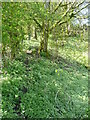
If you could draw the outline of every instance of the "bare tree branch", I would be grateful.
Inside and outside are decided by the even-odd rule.
[[[65,21],[63,22],[62,23],[62,19],[64,19],[69,12],[69,16],[71,20],[72,17],[76,17],[74,16],[79,13],[79,12],[84,9],[89,5],[87,5],[79,10],[75,13],[74,12],[76,11],[73,11],[85,2],[85,0],[84,0],[76,6],[74,4],[77,2],[73,2],[72,4],[66,11],[61,18],[61,19],[56,22],[51,26],[50,31],[53,31],[51,30],[57,26],[58,25],[60,25],[66,22]],[[69,11],[72,9],[73,12]],[[71,16],[70,14],[71,12]],[[58,7],[59,7],[59,6],[58,5]]]
[[[76,16],[77,19],[86,19],[90,17],[90,16]]]
[[[77,8],[85,2],[85,0],[82,1],[82,2],[78,4],[75,8]]]
[[[63,2],[59,2],[59,3],[56,7],[52,13],[52,14],[56,12],[57,9],[58,11],[58,9],[62,3]]]
[[[60,20],[59,20],[54,24],[51,26],[50,31],[58,25],[61,21],[67,14],[71,9],[75,2],[71,5],[71,7],[67,9],[67,10],[63,15]]]
[[[73,14],[76,15],[77,14],[82,10],[88,7],[88,3],[87,5],[79,10],[75,13]]]
[[[43,30],[42,25],[40,25],[40,23],[34,18],[33,19],[42,31],[42,28]]]

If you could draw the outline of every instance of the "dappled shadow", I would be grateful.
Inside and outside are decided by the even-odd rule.
[[[51,55],[47,58],[54,62],[58,64],[61,68],[66,70],[69,71],[73,70],[74,71],[78,71],[83,73],[84,72],[85,72],[85,69],[87,73],[87,67],[85,65],[78,62],[74,60],[70,60],[65,58],[61,56],[55,56],[51,54],[49,54]],[[83,68],[84,70],[83,72],[82,70]],[[70,69],[69,70],[69,68],[70,68]]]
[[[83,64],[82,64],[75,60],[70,60],[61,56],[57,56],[50,51],[51,52],[46,54],[48,55],[42,54],[43,55],[39,55],[38,51],[38,47],[36,46],[37,47],[31,46],[30,45],[29,50],[33,50],[32,51],[29,55],[28,53],[27,56],[33,56],[31,57],[38,59],[36,58],[45,57],[50,60],[56,63],[60,66],[60,68],[67,70],[68,72],[77,71],[81,72],[82,74],[86,72],[88,72],[87,69],[87,67]],[[26,61],[27,63],[27,58]],[[84,68],[84,72],[83,70]]]
[[[83,65],[78,63],[76,64],[75,65],[75,61],[70,62],[70,61],[59,56],[57,57],[52,56],[54,55],[49,55],[47,58],[43,56],[39,56],[39,58],[38,59],[36,55],[30,54],[26,54],[26,58],[24,54],[24,58],[22,63],[20,60],[17,62],[18,68],[15,63],[15,61],[12,65],[9,69],[10,69],[10,75],[13,78],[9,78],[9,84],[7,81],[7,85],[3,83],[3,90],[2,92],[3,98],[5,102],[5,111],[9,109],[9,106],[7,107],[8,102],[10,101],[10,105],[12,105],[12,110],[14,113],[14,117],[16,113],[19,117],[27,119],[29,116],[34,117],[42,117],[46,116],[51,117],[62,117],[63,119],[63,116],[69,117],[69,116],[82,118],[86,113],[87,105],[86,90],[87,90],[86,86],[87,82],[87,76],[83,77],[82,75],[83,73],[84,72],[79,69]],[[58,72],[55,72],[56,69],[59,70],[59,68],[63,69],[63,73],[62,71]],[[79,70],[78,74],[75,74],[77,73],[73,71],[75,70]],[[74,73],[70,74],[71,70]],[[8,95],[12,96],[10,97],[6,96]],[[12,70],[10,68],[14,67]],[[20,73],[21,70],[21,75]],[[57,74],[59,73],[60,75]],[[7,99],[10,98],[12,99]],[[85,109],[82,108],[84,107]],[[21,109],[24,108],[23,110]],[[10,114],[10,109],[9,112]],[[41,112],[36,112],[39,111]]]

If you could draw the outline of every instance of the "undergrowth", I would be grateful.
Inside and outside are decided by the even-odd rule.
[[[2,86],[2,102],[3,118],[30,118],[28,117],[35,118],[78,118],[87,117],[88,103],[88,98],[87,94],[88,88],[88,75],[87,71],[83,66],[79,69],[73,68],[73,66],[67,67],[67,64],[63,62],[63,67],[58,63],[52,61],[43,57],[37,59],[30,57],[32,56],[27,56],[23,61],[17,60],[12,61],[8,66],[3,72],[8,71],[6,72],[8,73],[4,74],[4,78]],[[28,59],[28,63],[26,62]]]
[[[2,108],[3,118],[21,118],[25,119],[30,118],[77,118],[79,119],[88,117],[88,70],[84,67],[87,63],[87,58],[85,53],[83,57],[83,52],[86,53],[87,51],[87,43],[82,42],[80,43],[79,37],[78,40],[78,45],[76,42],[76,38],[72,39],[72,37],[68,43],[62,48],[64,49],[60,48],[59,49],[58,57],[56,59],[52,57],[50,60],[50,58],[46,58],[44,54],[42,54],[42,56],[37,57],[30,55],[23,54],[23,55],[12,61],[8,61],[8,67],[4,68],[3,67],[3,72],[2,93]],[[50,42],[49,45],[51,44]]]

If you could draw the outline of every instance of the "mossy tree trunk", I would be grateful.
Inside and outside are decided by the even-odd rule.
[[[37,41],[37,28],[35,26],[35,33],[34,37]]]
[[[40,44],[40,52],[46,52],[47,54],[48,44],[49,32],[48,27],[49,29],[49,22],[45,23],[43,23],[42,38]]]
[[[48,45],[49,31],[49,20],[47,18],[47,16],[45,20],[44,19],[42,24],[43,28],[42,33],[42,38],[40,44],[40,52],[46,52],[47,54]],[[50,0],[46,0],[45,3],[44,7],[46,11],[47,9],[49,13],[50,11]]]

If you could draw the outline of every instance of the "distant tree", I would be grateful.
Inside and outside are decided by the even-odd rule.
[[[35,33],[34,36],[36,40],[37,38],[37,31],[39,31],[41,36],[40,46],[39,48],[39,52],[41,52],[43,51],[47,53],[48,47],[48,40],[51,33],[52,35],[55,30],[58,33],[58,32],[62,27],[63,29],[62,33],[63,32],[64,34],[64,25],[65,27],[65,31],[68,27],[69,23],[72,18],[76,17],[81,10],[87,7],[87,5],[83,6],[85,7],[80,7],[85,1],[80,2],[82,3],[74,2],[64,2],[66,1],[54,3],[49,0],[45,0],[44,2],[29,2],[23,3],[25,2],[20,3],[16,2],[3,2],[2,5],[2,44],[2,52],[4,57],[7,52],[7,50],[10,50],[10,53],[11,59],[15,58],[16,55],[20,52],[22,48],[22,43],[20,42],[24,39],[24,35],[27,34],[32,34],[32,27],[34,27],[35,28],[34,33]],[[28,30],[25,29],[29,28],[28,29]],[[66,35],[66,30],[65,33]],[[55,35],[56,36],[56,32]],[[67,27],[66,26],[67,24]],[[57,35],[58,36],[59,34]]]
[[[60,26],[66,23],[68,24],[69,21],[74,17],[76,17],[79,12],[83,9],[87,7],[87,5],[81,8],[80,6],[86,1],[80,2],[82,3],[74,2],[65,2],[65,1],[57,3],[53,3],[49,0],[46,0],[42,3],[35,2],[33,3],[28,3],[27,6],[29,6],[30,10],[29,11],[31,17],[33,21],[37,24],[40,29],[42,34],[42,38],[40,44],[40,51],[42,51],[47,52],[48,44],[48,39],[50,34],[52,33],[53,29],[54,29],[58,26]]]

